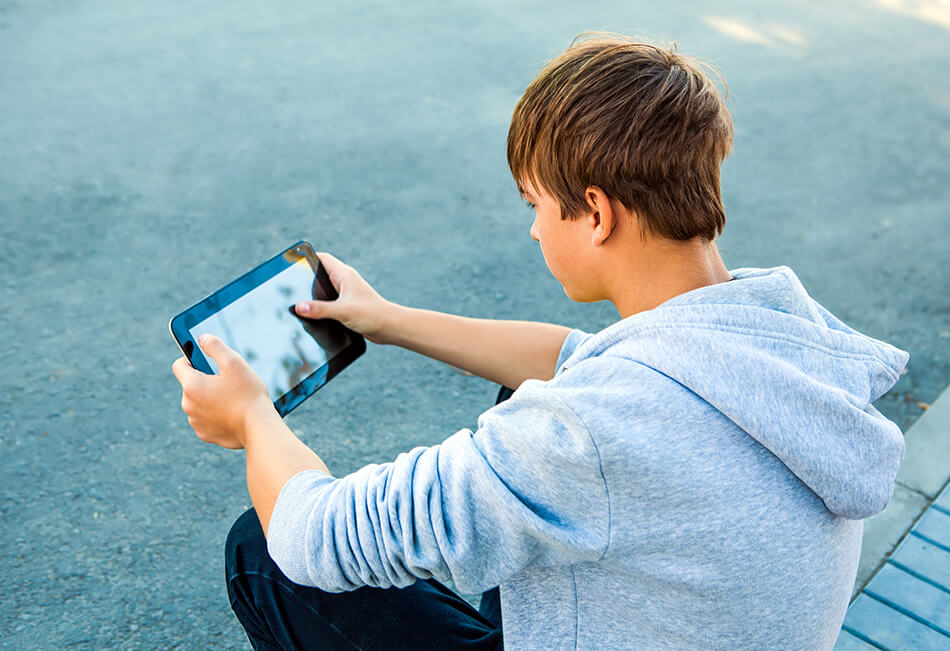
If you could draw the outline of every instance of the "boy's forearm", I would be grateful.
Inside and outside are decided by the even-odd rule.
[[[316,453],[297,438],[274,409],[256,414],[249,420],[245,439],[247,484],[250,497],[266,535],[275,504],[282,488],[291,477],[304,470],[316,469],[330,474],[328,468]]]
[[[505,386],[516,388],[527,378],[550,379],[554,374],[560,348],[570,329],[562,326],[534,322],[476,319],[393,305],[386,321],[385,336],[380,338],[384,343],[399,345],[462,369]],[[326,464],[290,430],[276,411],[271,408],[253,411],[246,420],[244,442],[248,491],[266,535],[277,498],[288,480],[302,470],[316,469],[330,474]]]
[[[478,319],[394,305],[387,321],[385,341],[431,357],[499,384],[515,389],[526,379],[550,380],[555,374],[558,355],[570,328],[548,323]]]

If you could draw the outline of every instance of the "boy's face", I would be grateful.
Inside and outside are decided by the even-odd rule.
[[[562,219],[560,206],[557,200],[540,188],[535,186],[528,180],[521,185],[522,195],[534,212],[534,220],[530,229],[530,236],[539,243],[545,263],[551,272],[562,285],[567,296],[573,300],[583,302],[601,300],[601,297],[595,297],[596,290],[590,286],[592,278],[585,271],[588,266],[590,233],[583,218],[569,219]]]

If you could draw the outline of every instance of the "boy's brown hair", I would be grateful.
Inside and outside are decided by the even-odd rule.
[[[720,191],[719,167],[731,149],[733,137],[732,120],[714,83],[701,70],[703,63],[668,49],[614,35],[598,34],[578,37],[567,51],[550,62],[529,86],[515,108],[508,137],[508,162],[520,190],[525,179],[542,188],[559,201],[563,218],[574,218],[589,210],[584,190],[593,184],[637,214],[643,230],[669,239],[684,240],[699,236],[712,241],[722,230],[725,220]]]

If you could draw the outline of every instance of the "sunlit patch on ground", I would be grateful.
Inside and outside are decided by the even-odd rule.
[[[876,0],[877,4],[886,8],[950,30],[950,0]]]
[[[709,25],[722,34],[734,39],[771,48],[780,47],[786,47],[801,48],[807,45],[807,40],[800,32],[788,26],[771,23],[760,26],[754,26],[748,22],[732,18],[712,16],[707,16],[702,19]]]

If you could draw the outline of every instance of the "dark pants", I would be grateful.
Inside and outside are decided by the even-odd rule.
[[[436,580],[420,580],[409,587],[384,589],[365,587],[351,592],[331,593],[293,583],[283,575],[268,555],[265,538],[255,511],[251,508],[232,525],[226,544],[226,580],[231,605],[255,649],[502,649],[502,632],[499,594],[497,587],[484,593],[479,611]],[[510,390],[502,388],[497,399],[499,403],[512,395]]]

